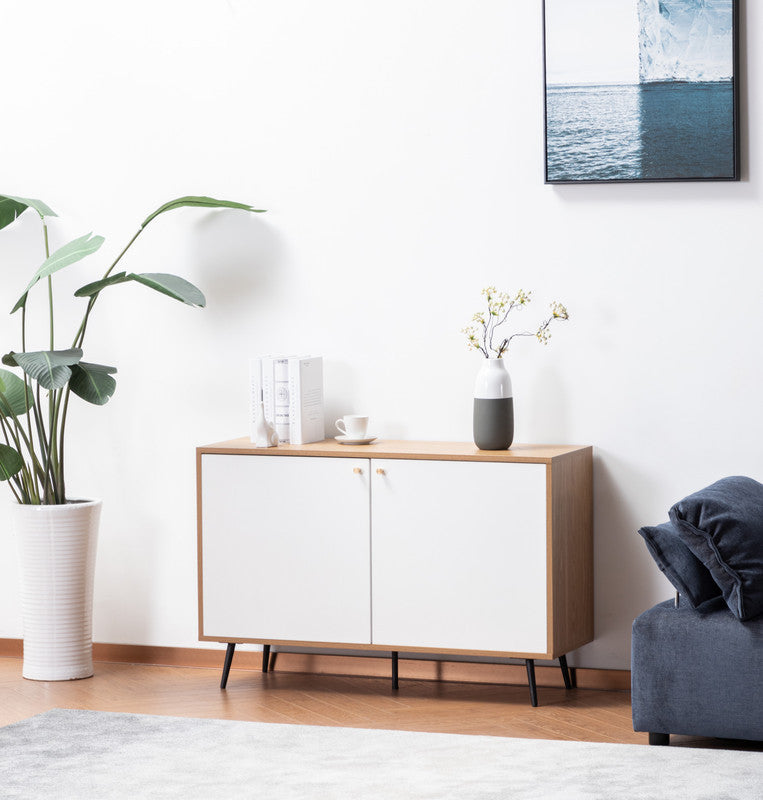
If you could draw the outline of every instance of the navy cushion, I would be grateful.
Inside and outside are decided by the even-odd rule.
[[[692,607],[696,608],[705,602],[721,595],[721,590],[709,571],[693,554],[681,539],[674,525],[670,521],[656,526],[643,526],[638,532],[644,539],[650,553],[660,569],[680,594],[686,598]]]
[[[733,614],[741,620],[747,620],[763,613],[763,485],[749,477],[727,477],[681,500],[670,509],[670,519],[676,526],[680,538],[697,558],[708,568]]]

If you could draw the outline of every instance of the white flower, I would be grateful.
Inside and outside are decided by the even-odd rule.
[[[544,345],[547,345],[551,337],[551,333],[548,327],[543,326],[539,328],[535,335],[539,342]]]
[[[501,339],[500,345],[496,346],[494,339],[497,329],[501,327],[515,307],[521,307],[530,303],[532,292],[521,289],[513,296],[506,292],[498,292],[494,285],[481,289],[481,295],[485,298],[487,310],[475,313],[472,318],[472,324],[461,330],[467,337],[467,346],[471,349],[480,350],[486,358],[493,354],[500,359],[506,352],[513,338],[535,336],[540,343],[546,345],[551,337],[550,324],[555,320],[569,320],[568,311],[562,303],[555,301],[549,305],[553,314],[541,323],[536,332],[522,331]]]
[[[513,300],[514,304],[522,306],[528,304],[531,300],[532,291],[526,292],[523,290],[519,290]]]
[[[567,310],[565,306],[561,303],[554,301],[550,305],[553,314],[553,318],[558,319],[562,319],[566,320],[570,318]]]

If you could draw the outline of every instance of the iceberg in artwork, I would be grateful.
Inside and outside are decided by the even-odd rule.
[[[716,82],[733,80],[733,17],[732,0],[638,0],[639,34],[639,74],[641,83],[670,82]]]

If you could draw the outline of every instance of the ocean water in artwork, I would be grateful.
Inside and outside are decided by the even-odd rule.
[[[597,180],[638,180],[641,176],[641,147],[638,85],[614,86],[567,86],[549,87],[547,91],[547,180],[552,181]]]
[[[734,146],[734,94],[732,81],[714,82],[672,82],[606,86],[552,86],[547,89],[547,179],[551,181],[664,180],[694,178],[732,178],[735,171]]]

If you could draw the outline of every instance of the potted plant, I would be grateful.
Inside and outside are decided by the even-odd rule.
[[[94,405],[104,405],[116,390],[115,367],[85,361],[83,348],[90,316],[102,292],[110,292],[114,286],[133,281],[190,306],[203,307],[206,299],[197,287],[180,277],[171,274],[114,272],[116,267],[140,234],[160,214],[183,207],[242,209],[248,212],[259,211],[246,204],[190,195],[166,203],[150,214],[102,277],[74,292],[84,305],[81,323],[63,350],[56,339],[53,274],[95,253],[104,242],[103,236],[83,235],[50,253],[47,218],[57,216],[43,201],[0,194],[0,229],[5,228],[28,209],[37,213],[41,221],[46,257],[10,312],[20,316],[21,337],[17,347],[1,357],[6,369],[0,368],[0,480],[7,482],[16,501],[12,508],[20,558],[24,639],[24,677],[40,680],[62,680],[88,677],[93,674],[91,625],[94,564],[101,501],[68,496],[65,481],[66,422],[70,402],[74,396]],[[31,291],[40,283],[47,289],[48,337],[46,349],[32,349],[27,342],[27,306]]]
[[[475,443],[479,449],[488,450],[508,449],[512,444],[514,432],[513,394],[511,380],[503,359],[513,338],[534,336],[541,344],[547,345],[551,336],[550,326],[556,320],[566,320],[570,317],[565,306],[558,302],[550,303],[551,315],[542,321],[536,330],[517,332],[496,342],[496,330],[505,323],[513,310],[522,308],[531,302],[531,292],[519,291],[513,296],[505,292],[500,292],[491,286],[482,290],[487,310],[474,314],[471,324],[461,331],[466,334],[468,347],[481,352],[485,359],[477,377],[474,394],[473,417],[473,434]]]

